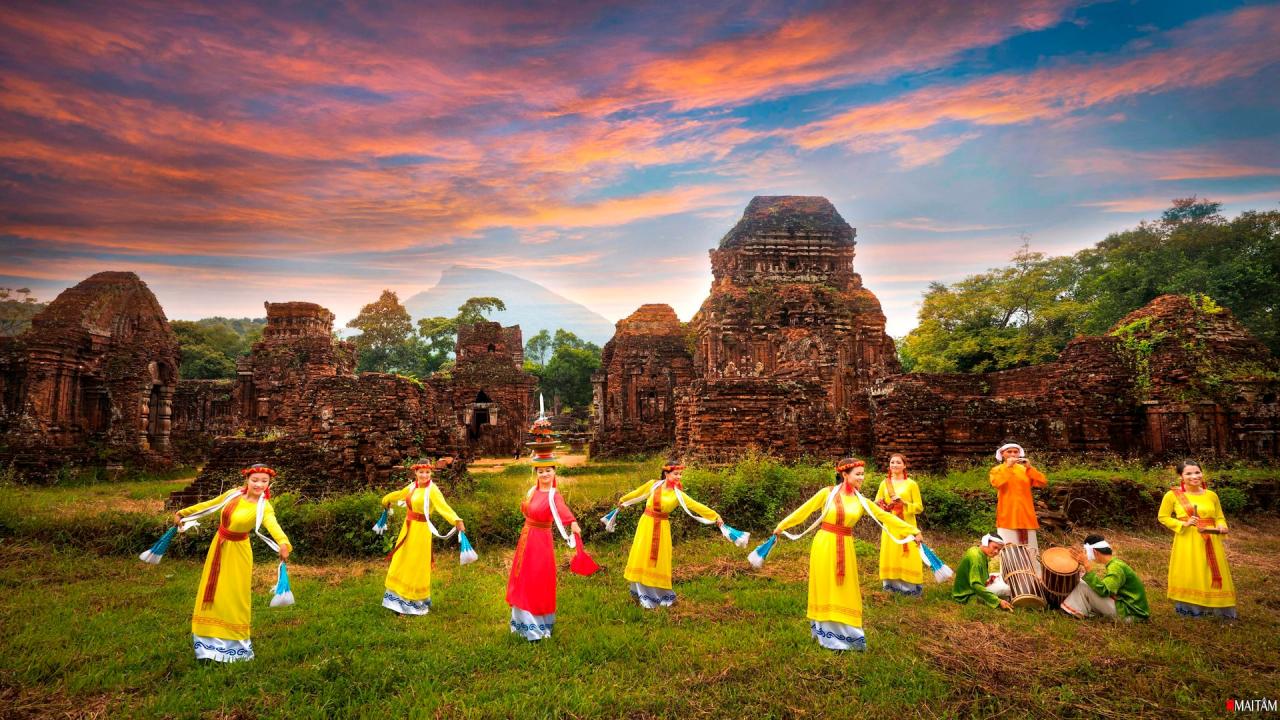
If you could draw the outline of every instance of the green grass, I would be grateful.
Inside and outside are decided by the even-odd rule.
[[[857,544],[869,646],[867,654],[833,654],[809,638],[804,614],[809,541],[780,543],[761,572],[712,530],[676,515],[676,607],[648,613],[633,605],[621,575],[638,509],[624,511],[618,534],[604,535],[596,518],[621,493],[656,475],[659,459],[595,463],[562,471],[562,491],[590,533],[589,546],[606,571],[589,579],[561,572],[558,625],[553,640],[531,645],[508,633],[504,593],[521,496],[533,480],[527,464],[475,476],[472,492],[451,492],[450,501],[466,520],[482,561],[460,569],[454,543],[438,546],[433,613],[425,618],[398,618],[379,606],[385,566],[377,557],[385,542],[367,532],[378,512],[375,492],[306,505],[277,499],[284,526],[299,540],[291,571],[298,606],[278,610],[266,607],[275,567],[262,561],[255,574],[255,662],[228,666],[197,664],[191,656],[188,621],[209,534],[180,540],[161,566],[146,566],[132,558],[156,537],[163,523],[162,498],[181,484],[163,479],[66,487],[4,487],[0,497],[0,716],[275,717],[826,717],[830,716],[1199,717],[1221,711],[1227,698],[1273,697],[1280,684],[1280,607],[1273,578],[1280,573],[1280,521],[1262,514],[1234,522],[1227,550],[1240,598],[1238,624],[1178,619],[1163,592],[1170,541],[1164,530],[1104,528],[1120,553],[1145,579],[1152,603],[1153,622],[1130,626],[1074,621],[1053,613],[1006,614],[950,602],[946,587],[930,584],[922,601],[884,596],[877,588],[875,532],[864,522]],[[687,472],[690,492],[740,511],[784,512],[826,480],[829,470],[757,459],[729,468]],[[1162,471],[1122,466],[1052,468],[1051,482],[1119,478],[1163,486]],[[988,489],[983,468],[920,479],[923,485],[961,497]],[[953,565],[974,535],[928,530],[930,543]],[[1264,468],[1231,468],[1213,473],[1234,482],[1268,482],[1276,473]],[[1078,542],[1086,527],[1071,536],[1046,534],[1043,542]],[[729,516],[730,523],[756,528],[766,519]],[[1154,508],[1134,508],[1139,517],[1154,516]]]
[[[741,551],[704,528],[676,547],[677,606],[649,613],[633,605],[621,575],[629,542],[595,544],[593,550],[606,571],[588,579],[561,572],[557,630],[552,640],[532,645],[508,633],[503,595],[511,548],[478,543],[482,561],[463,568],[453,562],[456,545],[439,547],[431,615],[400,619],[379,606],[385,564],[373,560],[311,565],[301,556],[291,566],[297,606],[281,610],[266,607],[275,571],[263,561],[255,573],[255,662],[235,665],[196,664],[190,652],[188,620],[201,567],[197,560],[167,560],[159,566],[13,543],[0,544],[0,622],[6,630],[0,655],[0,703],[34,717],[93,708],[108,716],[239,717],[650,717],[655,716],[824,717],[856,706],[859,716],[1132,716],[1197,717],[1221,711],[1226,698],[1273,696],[1280,685],[1280,606],[1273,594],[1280,523],[1271,520],[1255,527],[1237,525],[1229,544],[1242,618],[1236,625],[1178,619],[1162,592],[1169,541],[1163,534],[1112,535],[1120,553],[1147,579],[1154,621],[1132,626],[1073,621],[1053,613],[1006,614],[950,602],[945,586],[930,585],[923,601],[886,597],[876,589],[874,547],[859,546],[869,650],[864,654],[833,654],[808,638],[805,608],[808,541],[779,545],[762,571],[750,570]],[[956,560],[970,539],[936,534],[930,539],[946,559]]]

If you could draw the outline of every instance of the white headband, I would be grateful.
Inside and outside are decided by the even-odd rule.
[[[996,535],[986,534],[981,538],[981,545],[985,547],[989,546],[993,542],[1003,544],[1005,543],[1002,538]]]
[[[1020,458],[1025,456],[1025,450],[1019,445],[1015,443],[1008,443],[1003,445],[996,451],[995,455],[997,460],[1003,460],[1003,452],[1008,449],[1013,448],[1018,448]]]
[[[1106,540],[1103,540],[1096,543],[1090,544],[1087,543],[1083,545],[1088,560],[1092,562],[1096,558],[1095,550],[1104,550],[1110,552],[1112,548]]]

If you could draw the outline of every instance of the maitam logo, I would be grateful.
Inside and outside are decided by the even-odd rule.
[[[1264,712],[1269,713],[1276,713],[1278,709],[1278,703],[1277,699],[1261,698],[1253,699],[1228,699],[1226,702],[1226,709],[1230,712],[1260,713]]]

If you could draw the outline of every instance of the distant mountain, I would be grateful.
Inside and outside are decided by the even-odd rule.
[[[526,342],[544,328],[553,333],[562,328],[602,347],[614,335],[614,324],[590,309],[556,294],[541,285],[503,272],[458,266],[452,266],[444,271],[437,285],[404,301],[404,305],[415,321],[425,317],[452,316],[468,298],[482,296],[498,296],[505,304],[508,310],[489,314],[489,319],[508,325],[519,324]]]

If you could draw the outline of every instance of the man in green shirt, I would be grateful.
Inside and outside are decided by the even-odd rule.
[[[1008,593],[1008,587],[1001,579],[992,577],[989,573],[989,559],[999,554],[1004,545],[999,535],[987,534],[982,539],[979,545],[968,549],[965,553],[956,569],[952,595],[953,599],[960,603],[967,603],[972,597],[992,608],[1012,610],[1011,604],[998,595]]]
[[[1149,608],[1143,583],[1132,568],[1115,556],[1112,548],[1102,535],[1087,536],[1083,544],[1083,551],[1074,547],[1071,552],[1087,571],[1074,591],[1064,599],[1060,606],[1062,610],[1073,617],[1084,618],[1099,615],[1129,621],[1149,619]]]

